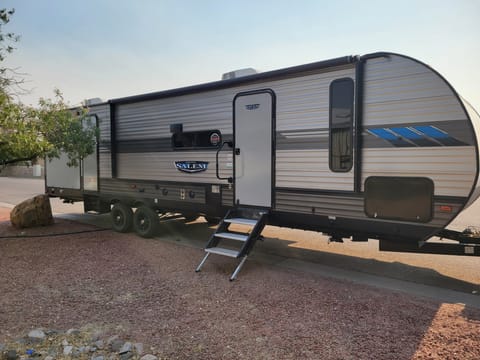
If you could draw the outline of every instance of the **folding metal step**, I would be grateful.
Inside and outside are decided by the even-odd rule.
[[[211,237],[205,248],[206,254],[197,267],[195,271],[199,272],[206,261],[210,254],[216,254],[241,259],[230,278],[231,281],[235,280],[237,276],[244,264],[247,258],[249,253],[257,240],[261,238],[261,233],[267,222],[269,212],[264,209],[253,209],[237,208],[229,211],[218,226],[216,232]],[[219,246],[223,239],[235,240],[243,243],[238,250],[228,248],[224,248]],[[234,232],[228,231],[231,224],[249,225],[252,229],[249,233]],[[230,243],[226,246],[230,246],[235,245]]]
[[[235,258],[239,255],[239,251],[229,249],[218,247],[214,247],[210,248],[206,248],[205,250],[207,253],[211,253],[219,255],[222,255]]]
[[[217,233],[214,235],[221,238],[235,240],[244,242],[248,240],[248,235],[244,235],[235,233],[227,232],[219,232],[221,233]]]
[[[228,223],[246,225],[251,226],[255,226],[258,222],[258,220],[243,218],[228,218],[223,220]]]

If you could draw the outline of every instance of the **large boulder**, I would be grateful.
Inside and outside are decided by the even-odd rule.
[[[54,223],[49,197],[46,195],[38,195],[30,199],[24,201],[15,206],[10,213],[10,220],[13,226],[20,228],[25,228],[29,227],[50,225]]]

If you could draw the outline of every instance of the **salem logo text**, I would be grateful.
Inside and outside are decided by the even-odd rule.
[[[208,168],[208,163],[210,162],[202,161],[175,161],[175,167],[180,171],[188,173],[196,173],[206,171]]]

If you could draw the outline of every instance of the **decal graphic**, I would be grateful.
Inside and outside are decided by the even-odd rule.
[[[467,144],[455,138],[446,132],[434,126],[428,125],[426,126],[394,127],[388,128],[376,128],[368,129],[367,132],[377,137],[387,141],[397,147],[422,146],[463,146]]]
[[[247,104],[249,105],[245,105],[245,108],[248,110],[255,110],[259,108],[260,106],[260,104]]]
[[[174,163],[176,168],[180,171],[188,173],[196,173],[205,171],[209,168],[208,167],[209,162],[203,161],[175,161]]]
[[[216,132],[212,132],[210,136],[210,144],[213,146],[215,146],[219,144],[221,140],[220,134]]]

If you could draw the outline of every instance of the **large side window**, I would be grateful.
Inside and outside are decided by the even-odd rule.
[[[329,165],[331,170],[335,172],[346,172],[350,171],[353,165],[353,134],[354,83],[352,79],[348,78],[341,78],[333,81],[330,85],[330,106],[329,125],[330,129],[329,146]]]
[[[172,135],[172,146],[174,150],[186,150],[199,149],[218,148],[222,141],[221,134],[219,130],[205,130],[207,131],[185,132],[177,132]]]

